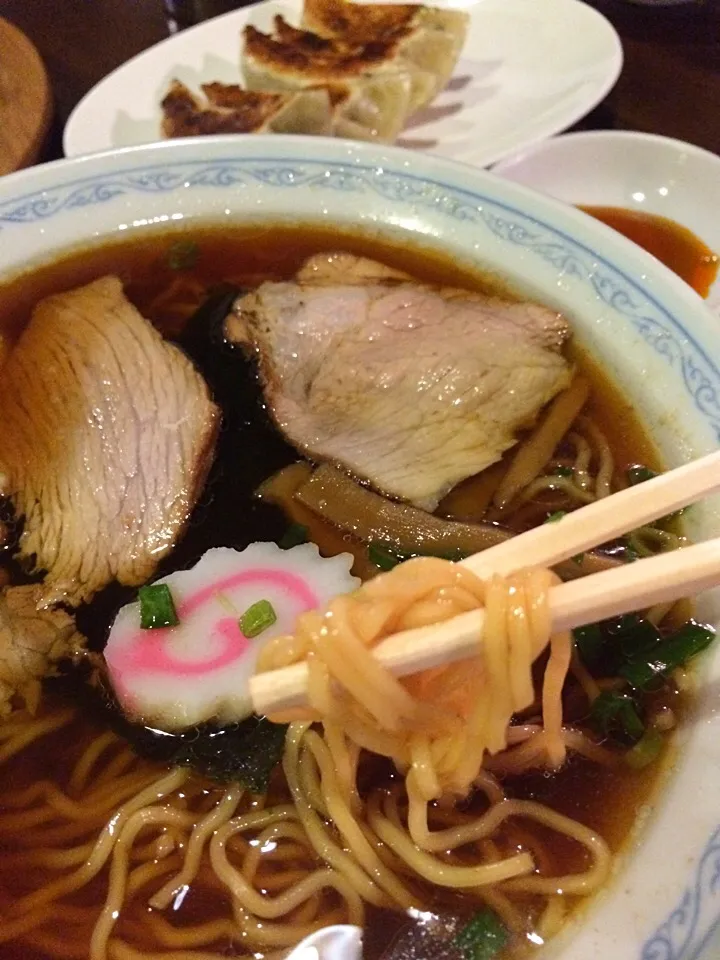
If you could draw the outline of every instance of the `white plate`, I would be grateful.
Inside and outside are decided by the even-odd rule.
[[[469,266],[481,265],[519,290],[571,316],[575,336],[599,361],[637,409],[669,467],[717,448],[720,441],[720,324],[690,288],[642,250],[602,224],[564,204],[470,166],[400,150],[327,139],[277,136],[185,140],[48,164],[0,178],[0,279],[68,249],[97,245],[105,236],[144,236],[149,230],[178,223],[305,222],[369,231],[402,244],[421,244]],[[720,912],[720,643],[703,660],[701,693],[678,733],[677,759],[661,794],[652,797],[606,891],[542,953],[543,960],[698,960]],[[352,931],[332,930],[301,953],[302,960],[353,960]],[[692,507],[687,514],[689,533],[695,540],[720,535],[720,505],[717,497]],[[716,590],[698,600],[699,617],[719,624],[720,598]],[[706,960],[718,960],[718,951],[703,954]]]
[[[471,24],[466,45],[450,84],[429,108],[411,120],[399,144],[484,166],[570,126],[597,104],[614,85],[622,64],[622,46],[613,28],[597,11],[576,0],[478,0],[470,5]],[[151,142],[160,138],[160,102],[172,78],[177,77],[195,89],[203,82],[239,83],[240,33],[248,21],[265,30],[269,29],[276,12],[298,24],[302,0],[271,0],[210,20],[160,43],[126,63],[92,89],[71,114],[63,136],[66,156],[74,156],[92,151]]]
[[[497,164],[494,172],[571,204],[625,207],[669,217],[692,231],[714,252],[720,256],[720,157],[686,142],[650,134],[621,131],[595,131],[559,136],[525,150],[521,154]],[[708,304],[720,316],[720,274],[709,291]]]

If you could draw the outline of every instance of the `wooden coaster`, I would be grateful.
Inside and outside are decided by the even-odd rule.
[[[50,86],[43,62],[34,46],[19,29],[4,19],[0,17],[0,174],[5,174],[33,163],[37,158],[47,132],[51,117],[51,99]]]

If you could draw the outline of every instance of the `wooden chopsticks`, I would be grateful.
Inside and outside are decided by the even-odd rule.
[[[558,521],[537,527],[508,541],[460,561],[483,580],[494,574],[504,575],[532,566],[548,567],[684,507],[720,489],[720,450],[669,472],[569,513]],[[720,583],[720,538],[645,559],[553,587],[550,592],[550,607],[553,630],[563,630],[698,593]],[[475,610],[437,625],[397,633],[385,639],[374,651],[379,661],[398,677],[477,655],[484,622],[484,610]],[[305,704],[308,669],[303,662],[283,669],[253,676],[249,685],[255,713],[266,714]]]
[[[598,545],[612,540],[630,531],[674,512],[720,490],[720,450],[710,454],[644,482],[582,507],[566,515],[556,522],[541,525],[502,543],[459,561],[483,580],[494,573],[504,575],[522,568],[537,566],[552,567]]]

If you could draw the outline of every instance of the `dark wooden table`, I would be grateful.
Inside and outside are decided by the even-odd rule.
[[[632,5],[618,0],[590,0],[616,25],[625,46],[625,66],[618,84],[605,103],[578,126],[585,127],[612,127],[650,131],[684,139],[720,154],[720,0],[707,0],[678,7],[652,8]],[[49,70],[55,98],[55,122],[43,159],[61,156],[61,130],[76,102],[103,76],[129,58],[169,34],[161,0],[0,0],[0,14],[18,25],[37,46]]]

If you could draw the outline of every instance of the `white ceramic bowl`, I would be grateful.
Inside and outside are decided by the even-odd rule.
[[[538,144],[496,165],[494,172],[571,204],[618,206],[661,215],[677,221],[698,235],[710,248],[720,256],[720,157],[686,142],[650,134],[626,131],[595,131],[561,135]],[[710,291],[708,303],[720,315],[720,276]]]
[[[395,149],[320,139],[259,137],[178,141],[63,161],[0,179],[0,279],[74,246],[95,243],[122,230],[127,237],[178,221],[313,221],[361,230],[442,251],[463,263],[481,265],[507,278],[516,289],[566,312],[578,338],[593,352],[638,408],[669,466],[717,448],[720,435],[720,327],[697,296],[654,259],[606,227],[570,207],[479,170]],[[569,960],[689,960],[697,957],[720,912],[720,657],[719,648],[705,659],[703,692],[680,734],[677,760],[663,791],[650,804],[605,893],[548,948],[547,956]],[[689,511],[690,532],[699,538],[720,534],[720,512],[716,503],[705,503]],[[719,598],[707,594],[699,603],[700,616],[720,622]],[[350,960],[352,949],[340,950],[343,960]],[[312,947],[303,955],[322,956]]]

